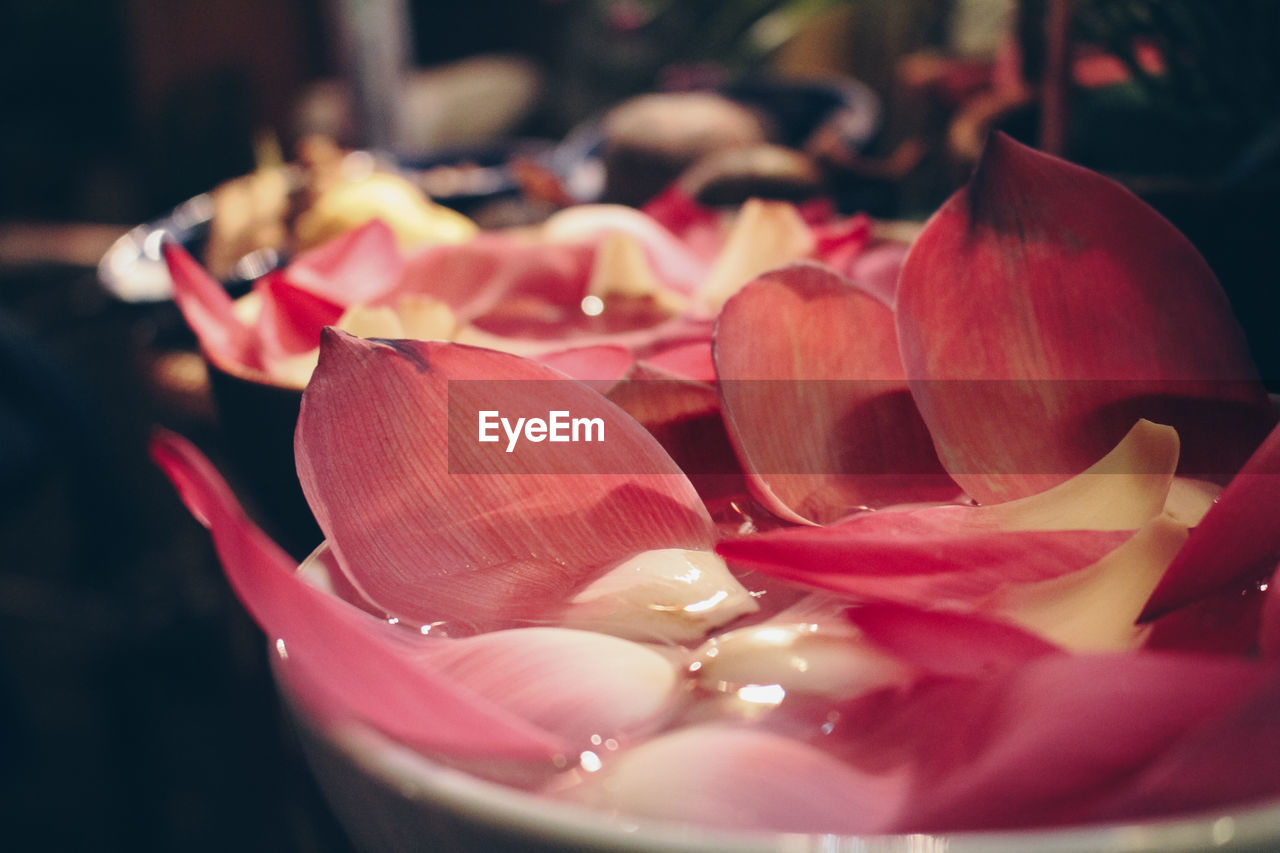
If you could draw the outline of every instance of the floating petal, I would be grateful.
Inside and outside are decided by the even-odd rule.
[[[656,725],[670,704],[680,676],[672,662],[655,650],[614,636],[560,627],[533,627],[498,631],[466,638],[439,641],[424,649],[427,661],[443,675],[502,708],[571,743],[587,745],[593,735],[603,738],[637,734]]]
[[[1273,431],[1221,493],[1216,503],[1204,516],[1152,595],[1142,615],[1144,620],[1153,618],[1181,605],[1228,587],[1242,589],[1270,574],[1280,560],[1280,526],[1275,522],[1280,510],[1280,429]]]
[[[305,494],[343,569],[367,598],[393,614],[423,624],[449,619],[459,630],[508,626],[525,619],[540,619],[600,573],[637,552],[658,548],[709,549],[713,535],[712,522],[687,479],[644,429],[594,391],[544,366],[506,354],[437,342],[370,342],[330,330],[323,336],[321,362],[303,398],[296,439],[299,475]],[[551,409],[576,419],[599,420],[601,440],[553,443],[504,435],[495,419],[542,418],[544,440]],[[480,441],[480,411],[493,411],[492,441]]]
[[[574,595],[557,620],[563,626],[601,632],[637,641],[669,644],[698,642],[710,631],[758,609],[754,599],[733,576],[719,557],[708,551],[661,549],[640,553],[625,560],[596,579]]]
[[[852,834],[881,832],[899,808],[906,781],[899,777],[863,773],[795,740],[766,732],[721,725],[705,725],[671,732],[617,756],[603,756],[603,768],[567,795],[592,806],[632,816],[684,822],[728,830]]]
[[[893,314],[888,308],[823,266],[799,263],[755,279],[725,305],[716,328],[714,352],[725,423],[756,497],[782,518],[801,523],[829,523],[864,506],[878,507],[908,501],[943,500],[958,497],[959,489],[942,470],[929,435],[908,390],[900,362]]]
[[[846,611],[848,619],[860,628],[869,642],[922,671],[936,675],[977,677],[1020,666],[1046,655],[1062,653],[1058,647],[1036,635],[1005,622],[978,615],[924,609],[888,603],[858,605]]]

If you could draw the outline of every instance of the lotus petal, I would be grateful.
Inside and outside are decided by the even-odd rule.
[[[909,249],[909,244],[895,241],[886,241],[871,246],[856,257],[846,276],[860,288],[891,308],[895,305],[898,277]]]
[[[1199,728],[1246,700],[1267,678],[1264,668],[1246,662],[1196,655],[1147,653],[1081,655],[1046,654],[987,678],[925,679],[907,693],[885,691],[842,706],[838,727],[822,740],[826,749],[871,772],[910,768],[914,785],[894,831],[929,832],[1054,825],[1080,820]],[[1210,800],[1215,792],[1205,788],[1200,794]]]
[[[745,287],[725,305],[715,331],[714,352],[725,423],[755,496],[780,517],[799,523],[829,523],[861,507],[956,498],[960,491],[942,470],[929,435],[909,393],[900,361],[892,311],[823,266],[799,263],[762,276]]]
[[[1166,515],[1159,515],[1126,542],[1085,570],[1060,577],[1032,583],[1006,586],[983,604],[984,610],[993,611],[1065,648],[1091,651],[1133,649],[1142,638],[1145,629],[1135,624],[1144,604],[1178,551],[1187,540],[1187,529]]]
[[[571,743],[587,745],[592,738],[640,734],[659,723],[671,702],[680,676],[669,658],[652,649],[614,636],[560,627],[532,627],[498,631],[466,638],[438,641],[423,649],[425,659],[443,675],[496,705]]]
[[[345,311],[341,305],[297,288],[290,284],[280,271],[276,271],[258,280],[253,287],[260,306],[255,329],[256,338],[266,359],[279,359],[306,353],[315,349],[322,329],[339,321]]]
[[[1060,648],[1044,639],[1006,622],[978,615],[925,609],[889,603],[862,604],[847,610],[847,618],[861,630],[869,642],[921,671],[935,675],[977,677],[1020,666],[1046,655],[1062,653]]]
[[[1206,514],[1153,593],[1141,616],[1145,621],[1208,594],[1231,587],[1239,591],[1271,574],[1280,559],[1280,527],[1275,521],[1280,509],[1280,428],[1271,433],[1222,492],[1217,502]]]
[[[776,685],[784,695],[807,694],[836,698],[847,698],[873,689],[907,680],[906,667],[864,639],[848,625],[787,621],[783,614],[768,622],[742,627],[717,635],[696,651],[696,674],[702,687],[707,690],[738,693],[743,698],[742,687]]]
[[[980,503],[993,503],[1037,492],[1084,469],[1141,417],[1174,426],[1183,440],[1182,472],[1211,480],[1234,473],[1275,421],[1227,299],[1204,260],[1172,226],[1117,183],[994,134],[971,181],[931,218],[909,252],[898,283],[897,313],[903,361],[917,401],[948,472]]]
[[[1280,670],[1271,665],[1261,685],[1206,724],[1194,730],[1145,769],[1111,798],[1091,811],[1090,820],[1112,820],[1192,812],[1259,801],[1280,794],[1280,716],[1275,713],[1280,704]]]
[[[710,631],[759,609],[754,599],[729,571],[723,561],[711,552],[674,549],[660,549],[640,553],[622,562],[577,592],[559,616],[560,625],[610,634],[635,641],[667,644],[697,643]]]
[[[541,225],[541,236],[550,243],[597,243],[611,234],[626,235],[643,247],[650,263],[660,280],[677,292],[689,294],[707,275],[707,264],[655,219],[636,209],[614,204],[575,205],[557,212]]]
[[[1169,504],[1180,452],[1179,436],[1172,428],[1141,419],[1112,450],[1081,473],[1043,492],[1007,502],[977,507],[972,515],[976,522],[1005,529],[1056,529],[1136,530],[1160,514]],[[1175,499],[1175,509],[1185,516],[1194,516],[1196,503],[1194,496],[1181,489]]]
[[[901,776],[883,776],[861,772],[795,740],[762,731],[723,725],[705,725],[676,730],[618,755],[594,756],[582,785],[563,794],[595,807],[632,816],[684,822],[737,831],[758,830],[813,833],[872,833],[882,831],[899,810],[906,782]]]
[[[305,495],[343,570],[366,597],[393,615],[423,625],[445,620],[454,632],[510,626],[529,619],[544,619],[582,585],[633,554],[657,548],[710,549],[714,526],[689,482],[649,434],[602,396],[548,368],[507,354],[436,342],[368,342],[331,329],[323,336],[319,366],[303,398],[296,437],[299,476]],[[508,440],[495,422],[492,442],[479,441],[479,411],[492,411],[510,419],[550,417],[549,408],[600,421],[604,440],[554,443]]]
[[[405,261],[397,247],[395,233],[381,220],[375,219],[315,248],[299,254],[282,272],[284,279],[293,287],[326,301],[343,307],[374,303],[397,285],[404,271]]]
[[[1262,674],[1259,668],[1242,662],[1149,654],[1130,656],[1048,656],[1012,674],[1006,683],[994,685],[1000,695],[993,720],[967,731],[979,739],[978,754],[965,768],[937,779],[936,786],[914,804],[910,824],[921,830],[1030,826],[1070,819],[1086,803],[1130,779],[1132,774],[1166,751],[1187,733],[1233,706],[1258,686]],[[974,709],[984,716],[993,711],[984,699]]]
[[[416,747],[476,757],[515,758],[550,758],[565,753],[566,743],[469,691],[414,655],[415,647],[396,637],[396,631],[382,621],[303,582],[294,572],[294,562],[246,518],[227,486],[208,461],[183,438],[159,431],[150,445],[153,457],[164,469],[193,515],[210,530],[228,578],[242,603],[277,646],[285,674],[308,710],[329,719],[361,719],[400,741]]]
[[[737,495],[745,492],[746,484],[726,433],[720,410],[719,396],[711,385],[677,376],[658,369],[646,360],[637,362],[627,376],[607,390],[607,397],[643,425],[656,439],[691,480],[706,502],[730,494]]]
[[[948,507],[925,510],[894,510],[859,514],[831,527],[782,529],[718,544],[717,551],[733,566],[757,570],[807,587],[832,591],[860,600],[885,601],[924,606],[952,603],[973,604],[1006,584],[1045,580],[1078,571],[1096,562],[1132,535],[1126,531],[1011,531],[972,526],[967,507]]]
[[[1260,625],[1265,596],[1257,589],[1241,591],[1229,589],[1222,592],[1212,594],[1157,618],[1151,622],[1143,644],[1147,649],[1190,652],[1247,657],[1255,656],[1259,653]]]
[[[202,350],[213,363],[227,372],[238,375],[246,370],[263,369],[261,356],[251,330],[236,314],[233,301],[224,288],[217,282],[177,243],[165,242],[161,248],[174,285],[174,298],[186,321],[196,335]]]
[[[699,257],[711,259],[718,253],[723,242],[720,212],[715,209],[700,203],[676,183],[672,183],[668,188],[641,207],[641,212],[675,235]]]
[[[859,258],[872,241],[872,226],[870,218],[863,213],[843,218],[828,217],[824,221],[809,227],[815,243],[811,257],[846,277],[851,277]]]
[[[482,233],[464,243],[430,246],[408,257],[402,279],[394,290],[397,295],[416,293],[442,300],[463,320],[472,320],[517,297],[537,300],[560,306],[577,306],[586,294],[594,253],[593,247],[574,244],[552,244],[537,242],[502,233]]]
[[[702,280],[696,293],[697,300],[708,310],[716,312],[748,282],[769,270],[809,257],[816,245],[815,238],[794,207],[786,202],[767,202],[753,198],[743,205],[721,251],[714,264]]]
[[[538,355],[538,361],[563,373],[569,377],[583,381],[591,387],[602,393],[612,387],[629,372],[635,363],[635,358],[629,349],[616,345],[601,344],[592,346],[576,347]]]
[[[710,340],[697,340],[673,345],[649,354],[644,359],[647,364],[659,370],[681,377],[709,384],[715,383],[716,375]]]
[[[1266,656],[1273,659],[1280,659],[1280,589],[1277,585],[1280,581],[1280,568],[1271,575],[1264,591],[1265,595],[1262,606],[1259,642],[1261,652]]]

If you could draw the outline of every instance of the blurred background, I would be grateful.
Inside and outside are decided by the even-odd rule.
[[[444,193],[479,174],[473,167],[532,155],[505,194],[459,189],[468,213],[496,224],[533,218],[549,204],[603,197],[642,202],[662,185],[624,189],[610,179],[600,139],[623,133],[616,109],[642,93],[715,90],[768,113],[774,141],[802,155],[839,206],[889,220],[921,220],[963,181],[993,127],[1118,178],[1175,221],[1203,251],[1235,302],[1264,375],[1280,391],[1272,246],[1280,220],[1280,4],[1269,0],[789,0],[524,0],[447,4],[410,0],[3,0],[0,54],[0,587],[0,807],[13,849],[342,851],[349,846],[310,782],[271,688],[261,637],[230,596],[207,540],[145,458],[145,441],[153,423],[180,430],[217,458],[226,451],[195,344],[170,302],[124,298],[103,286],[95,266],[120,235],[237,176],[296,155],[300,141],[319,132],[348,147],[370,147],[426,169]]]

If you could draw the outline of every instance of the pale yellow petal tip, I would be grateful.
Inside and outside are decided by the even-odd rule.
[[[609,570],[577,594],[569,603],[562,620],[564,626],[599,631],[632,640],[671,643],[699,642],[710,631],[758,609],[758,605],[747,590],[732,576],[723,560],[713,553],[678,549],[659,549],[635,555]]]
[[[816,246],[812,233],[794,206],[788,203],[753,199],[744,204],[729,232],[723,249],[699,290],[698,299],[706,309],[716,310],[756,276],[810,256]]]

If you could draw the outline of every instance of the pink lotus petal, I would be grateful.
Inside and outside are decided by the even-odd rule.
[[[703,725],[677,730],[618,755],[602,754],[603,769],[588,775],[581,786],[566,793],[577,801],[624,815],[682,822],[737,831],[755,831],[858,834],[882,832],[900,809],[906,782],[902,775],[865,774],[791,738],[731,725]]]
[[[988,503],[1030,494],[1085,468],[1141,416],[1176,428],[1183,441],[1182,472],[1213,479],[1231,475],[1275,421],[1229,304],[1208,266],[1181,233],[1117,183],[994,134],[971,181],[931,218],[909,252],[899,282],[897,306],[903,361],[915,396],[946,468],[977,501]]]
[[[864,214],[858,214],[847,218],[833,219],[811,226],[814,242],[813,259],[831,268],[846,277],[850,277],[856,267],[858,260],[870,244],[872,237],[871,220]]]
[[[1142,619],[1147,620],[1208,594],[1230,587],[1239,591],[1269,575],[1280,560],[1280,526],[1275,522],[1280,509],[1280,428],[1272,432],[1223,491],[1215,504],[1192,532],[1187,543],[1172,563],[1144,609]]]
[[[645,204],[641,209],[644,214],[678,237],[700,257],[708,261],[712,260],[723,244],[720,215],[715,209],[701,204],[676,183],[672,183],[668,188]]]
[[[294,573],[294,562],[246,518],[223,479],[195,448],[174,434],[157,432],[150,449],[197,520],[210,529],[228,578],[243,603],[280,651],[284,670],[307,710],[332,720],[357,718],[412,746],[466,755],[505,758],[548,758],[565,753],[567,744],[471,693],[414,656],[415,646],[405,643],[389,625],[304,583]]]
[[[177,243],[165,242],[161,248],[173,282],[175,302],[198,339],[202,350],[211,361],[228,373],[239,374],[246,370],[263,370],[261,354],[251,331],[235,314],[232,299],[223,287],[216,281]]]
[[[1061,654],[1061,649],[1036,635],[1007,623],[976,615],[922,609],[895,604],[879,603],[860,605],[847,610],[847,618],[859,627],[869,641],[921,670],[935,675],[976,677],[990,675],[997,671],[1021,665],[1049,654]]]
[[[1256,589],[1251,592],[1228,589],[1205,597],[1163,615],[1149,623],[1150,629],[1143,646],[1148,649],[1203,653],[1244,657],[1254,656],[1258,653],[1264,596]]]
[[[1267,677],[1264,668],[1249,663],[1203,656],[1130,653],[1080,656],[1049,653],[985,679],[927,679],[905,694],[888,691],[859,699],[840,709],[840,726],[822,741],[828,750],[864,768],[882,772],[898,768],[910,771],[914,783],[894,831],[929,832],[1041,826],[1082,821],[1146,768],[1178,748],[1196,729],[1246,700]],[[1205,787],[1198,793],[1209,800],[1215,792]]]
[[[403,277],[394,292],[398,295],[417,293],[444,301],[460,318],[468,320],[492,311],[496,306],[517,298],[526,298],[560,306],[577,306],[587,292],[594,254],[592,247],[579,245],[558,245],[536,242],[503,233],[482,233],[463,243],[428,246],[407,259]]]
[[[956,498],[960,491],[941,469],[929,434],[914,405],[900,363],[893,314],[888,308],[823,266],[797,264],[766,274],[749,284],[725,305],[716,328],[714,352],[726,424],[756,497],[779,516],[798,522],[829,523],[861,507]]]
[[[1133,773],[1176,744],[1189,731],[1234,705],[1258,686],[1262,673],[1257,667],[1235,661],[1149,654],[1087,657],[1048,656],[1014,673],[1005,683],[993,685],[998,697],[993,710],[985,698],[976,704],[983,721],[963,730],[977,741],[974,758],[962,769],[940,776],[903,820],[919,830],[1034,826],[1075,818],[1090,802],[1109,789],[1127,784]]]
[[[1262,654],[1268,658],[1280,659],[1280,586],[1280,567],[1271,576],[1266,586],[1260,619],[1259,644]]]
[[[1111,820],[1174,814],[1231,806],[1235,808],[1280,795],[1280,714],[1280,669],[1271,664],[1261,685],[1206,724],[1194,730],[1131,781],[1109,801],[1099,805],[1089,814],[1092,820]]]
[[[711,521],[687,479],[645,430],[598,394],[544,366],[502,353],[437,342],[374,342],[327,330],[322,340],[320,364],[303,398],[296,436],[299,477],[308,500],[343,569],[367,598],[393,614],[420,625],[446,620],[456,629],[506,627],[523,619],[545,619],[579,587],[633,553],[656,548],[709,549],[713,535]],[[510,444],[499,428],[492,443],[478,441],[479,411],[493,411],[511,419],[548,416],[551,409],[569,412],[573,418],[601,418],[605,441]]]
[[[711,504],[723,497],[743,493],[746,486],[721,417],[719,396],[711,385],[674,375],[658,369],[647,361],[639,361],[625,378],[607,390],[606,396],[648,430],[691,481],[705,502]]]
[[[344,307],[373,303],[397,285],[403,273],[405,261],[398,249],[394,232],[381,220],[375,219],[296,257],[283,271],[283,277],[293,287],[333,304]]]
[[[543,238],[553,243],[597,243],[608,234],[620,232],[636,239],[644,248],[652,267],[662,281],[679,293],[691,293],[708,273],[708,265],[663,226],[643,212],[621,205],[607,204],[576,205],[555,213],[544,222],[541,229]]]
[[[646,363],[662,371],[681,377],[713,385],[717,379],[712,354],[712,346],[710,340],[697,340],[688,342],[678,343],[651,353],[644,358]]]
[[[621,345],[601,345],[577,347],[537,355],[538,361],[586,384],[602,394],[612,387],[629,372],[635,363],[635,359],[630,350]]]
[[[1129,531],[1060,530],[1056,531],[1010,531],[973,525],[970,508],[958,506],[916,510],[893,510],[859,514],[833,526],[783,529],[718,544],[717,551],[734,566],[753,569],[812,588],[833,591],[860,600],[885,601],[932,607],[950,602],[973,603],[1006,584],[1046,580],[1076,571],[1092,564],[1130,537]]]
[[[498,631],[460,639],[441,640],[423,649],[425,658],[441,675],[542,729],[574,744],[587,745],[593,735],[600,737],[636,736],[655,728],[671,705],[679,679],[675,665],[654,649],[613,636],[558,627],[534,627]]]
[[[854,284],[886,305],[892,307],[896,304],[897,282],[910,245],[900,242],[886,241],[872,245],[856,257],[846,275]]]
[[[336,324],[344,313],[341,305],[294,286],[278,271],[269,273],[254,284],[254,292],[260,300],[260,310],[255,329],[256,336],[265,358],[274,359],[310,352],[316,348],[323,327]]]

